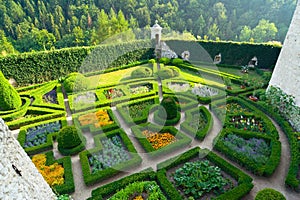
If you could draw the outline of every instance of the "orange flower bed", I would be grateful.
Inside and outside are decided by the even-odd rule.
[[[107,125],[114,123],[112,122],[114,121],[110,120],[110,117],[107,111],[108,110],[100,110],[94,113],[90,113],[83,115],[78,118],[79,121],[82,126],[86,125],[95,124],[93,125],[97,128]]]
[[[147,139],[151,144],[153,148],[157,150],[158,149],[168,145],[176,141],[177,140],[175,136],[169,133],[163,133],[153,132],[146,130],[142,132],[146,137]]]
[[[35,165],[46,181],[50,186],[60,185],[64,184],[64,169],[62,166],[57,163],[55,163],[49,166],[46,166],[46,155],[44,154],[37,154],[32,157],[32,161]]]

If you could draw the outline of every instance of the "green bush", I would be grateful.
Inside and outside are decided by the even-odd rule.
[[[267,189],[264,189],[258,192],[255,198],[255,200],[285,200],[286,198],[279,192],[275,190],[270,188],[265,188]]]
[[[136,69],[137,70],[132,71],[131,76],[133,78],[143,78],[152,76],[152,70],[150,68],[146,67],[140,67]]]
[[[0,89],[1,87],[0,94],[0,111],[4,111],[16,109],[21,107],[22,103],[21,99],[19,95],[12,85],[10,85],[8,81],[4,76],[2,72],[0,70]]]
[[[163,99],[160,105],[165,109],[159,109],[158,113],[159,117],[168,119],[172,119],[176,118],[178,110],[176,103],[176,102],[173,97],[169,96]]]
[[[171,64],[177,66],[184,63],[184,61],[183,60],[179,58],[174,58],[176,59],[172,59]]]
[[[70,155],[75,154],[79,152],[84,148],[86,140],[79,129],[78,129],[74,126],[66,126],[59,131],[57,138],[58,146],[58,150],[64,155]]]
[[[65,87],[66,92],[70,93],[73,92],[77,92],[82,91],[88,89],[89,83],[88,85],[88,80],[83,74],[74,72],[74,73],[69,74],[65,79],[63,83],[64,89]]]
[[[160,58],[159,62],[165,65],[169,64],[171,61],[171,59],[170,58],[162,57],[164,58]]]

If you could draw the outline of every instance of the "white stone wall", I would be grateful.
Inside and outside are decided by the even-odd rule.
[[[56,196],[36,168],[19,143],[12,135],[8,128],[4,123],[4,122],[0,117],[0,199],[3,200],[52,200],[56,199]],[[22,177],[16,173],[12,166],[15,165],[21,172]]]
[[[281,52],[279,56],[269,85],[276,86],[280,88],[286,93],[294,96],[296,101],[297,105],[300,106],[300,1],[298,1],[295,12],[283,45]]]

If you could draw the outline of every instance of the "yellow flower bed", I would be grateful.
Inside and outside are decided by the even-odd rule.
[[[92,124],[97,128],[107,125],[114,123],[112,122],[114,121],[110,120],[110,117],[107,111],[108,110],[100,110],[94,113],[90,113],[83,115],[78,118],[79,121],[82,126]]]
[[[46,155],[44,154],[37,154],[32,157],[32,161],[35,165],[46,181],[50,186],[60,185],[64,184],[64,168],[60,165],[57,163],[55,163],[49,166],[46,166]]]
[[[151,144],[153,148],[157,150],[158,149],[168,145],[176,141],[177,140],[175,136],[169,133],[164,133],[152,132],[148,130],[146,130],[142,132],[146,137],[147,139]]]

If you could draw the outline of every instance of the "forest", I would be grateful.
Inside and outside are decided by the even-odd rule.
[[[283,42],[296,6],[296,0],[202,0],[80,0],[0,0],[0,56],[6,55],[12,53],[58,49],[66,47],[95,45],[101,43],[115,34],[130,31],[148,28],[154,24],[155,20],[158,20],[160,25],[166,30],[172,30],[181,32],[185,32],[197,39],[214,40],[226,40],[256,42],[261,42],[276,41]]]

